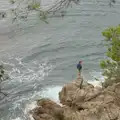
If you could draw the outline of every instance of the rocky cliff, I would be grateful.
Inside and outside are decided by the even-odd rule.
[[[93,86],[93,85],[86,83],[81,86],[81,82],[84,80],[82,78],[78,77],[77,80],[74,81],[64,86],[59,94],[60,104],[61,102],[62,106],[58,105],[58,104],[48,99],[42,99],[37,101],[38,107],[30,111],[30,112],[35,120],[120,120],[120,83],[115,84],[106,88],[96,87]]]

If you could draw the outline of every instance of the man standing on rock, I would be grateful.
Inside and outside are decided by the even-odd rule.
[[[83,78],[81,76],[82,65],[82,61],[79,61],[78,65],[77,63],[77,67],[79,74],[78,72],[78,76],[77,80],[80,80],[80,90],[82,88],[83,82]]]
[[[82,65],[82,61],[79,61],[78,65],[77,63],[77,67],[79,74],[80,75],[81,75]]]

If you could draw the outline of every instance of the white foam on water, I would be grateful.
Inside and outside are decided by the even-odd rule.
[[[11,120],[22,120],[22,118],[18,117],[14,119]]]
[[[62,87],[63,86],[52,86],[54,87],[49,87],[44,89],[44,91],[42,91],[42,95],[40,95],[44,98],[49,98],[54,101],[58,103],[59,103],[59,92],[61,91]]]
[[[2,61],[3,65],[6,67],[7,71],[8,75],[9,73],[10,80],[5,82],[4,85],[7,88],[11,90],[12,91],[8,91],[14,96],[11,96],[8,98],[14,101],[10,106],[8,110],[11,111],[13,111],[14,114],[12,114],[10,120],[25,120],[28,118],[31,120],[32,120],[32,118],[29,113],[29,111],[33,109],[37,106],[36,103],[37,102],[31,102],[41,98],[41,91],[38,91],[36,90],[39,85],[40,81],[44,80],[44,77],[48,75],[49,73],[53,68],[53,67],[49,62],[49,60],[40,61],[36,60],[32,61],[28,63],[24,63],[26,62],[22,61],[22,58],[16,57],[10,57],[9,60]],[[20,94],[21,93],[25,91],[25,93],[28,89],[28,91],[29,92],[24,95],[25,94]],[[19,113],[17,112],[20,111],[21,116],[15,116]],[[32,92],[29,91],[32,87],[33,88]],[[17,97],[18,92],[19,94],[18,96]],[[15,87],[12,86],[15,85]]]
[[[35,101],[31,103],[26,105],[25,114],[29,113],[28,112],[36,107],[37,107],[37,102]]]
[[[59,104],[60,104],[59,99],[59,92],[61,91],[62,87],[63,86],[54,86],[52,87],[48,87],[44,88],[44,90],[40,92],[38,92],[33,95],[35,97],[33,98],[37,98],[35,96],[39,97],[35,100],[41,99],[39,98],[48,98],[54,101]],[[35,108],[36,106],[37,108],[37,102],[35,101],[34,102],[30,102],[32,103],[26,105],[24,112],[25,115],[29,117],[28,118],[31,120],[34,120],[31,114],[29,114],[29,111]]]
[[[9,57],[9,60],[7,61],[2,61],[2,63],[5,67],[6,71],[10,78],[11,79],[10,82],[6,83],[9,84],[13,83],[16,84],[14,83],[18,84],[25,83],[30,84],[28,83],[39,81],[44,80],[44,77],[48,75],[49,73],[53,68],[53,67],[51,64],[50,65],[48,60],[40,61],[36,60],[38,61],[33,61],[29,63],[26,63],[22,61],[22,58],[16,57]]]
[[[88,82],[93,85],[96,86],[102,87],[102,83],[104,82],[104,75],[103,77],[101,72],[92,71],[91,73],[90,71],[90,75],[91,75],[93,79],[89,81]]]
[[[24,110],[25,115],[27,115],[30,120],[34,120],[32,116],[29,112],[31,110],[37,107],[37,102],[35,101],[31,103],[26,105],[25,112]]]
[[[95,81],[88,81],[88,83],[92,84],[94,87],[99,86],[97,87],[102,87],[102,85],[100,81],[93,80]]]

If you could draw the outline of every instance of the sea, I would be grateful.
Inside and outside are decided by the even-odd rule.
[[[102,35],[102,31],[111,26],[116,26],[120,24],[120,0],[116,0],[115,4],[110,5],[110,0],[81,0],[79,4],[75,5],[74,3],[69,6],[66,10],[64,17],[61,17],[60,13],[56,13],[56,14],[52,16],[48,16],[47,23],[41,21],[38,14],[33,14],[29,15],[27,20],[21,20],[14,22],[12,22],[11,16],[9,11],[11,7],[8,0],[0,0],[0,12],[4,11],[8,12],[5,18],[0,17],[0,64],[4,64],[6,74],[8,74],[9,78],[1,83],[1,88],[3,92],[7,94],[7,96],[0,94],[0,120],[32,120],[32,118],[28,112],[36,106],[36,100],[43,98],[49,98],[59,103],[58,94],[62,88],[64,84],[68,83],[77,78],[77,72],[76,65],[80,60],[84,61],[82,63],[83,68],[82,73],[84,80],[94,84],[95,85],[100,83],[104,78],[102,75],[102,71],[100,67],[100,61],[106,58],[106,48],[104,39],[105,39]],[[54,1],[50,2],[47,0],[46,5],[53,5]],[[95,80],[98,79],[98,81]]]

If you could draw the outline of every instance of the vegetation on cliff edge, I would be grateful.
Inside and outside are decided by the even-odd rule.
[[[107,48],[107,52],[106,54],[108,58],[105,60],[101,61],[100,66],[101,64],[101,68],[103,69],[103,74],[105,77],[105,82],[103,84],[104,87],[106,87],[113,84],[113,83],[117,83],[120,82],[120,25],[116,26],[118,27],[111,27],[107,29],[102,33],[105,38]]]

